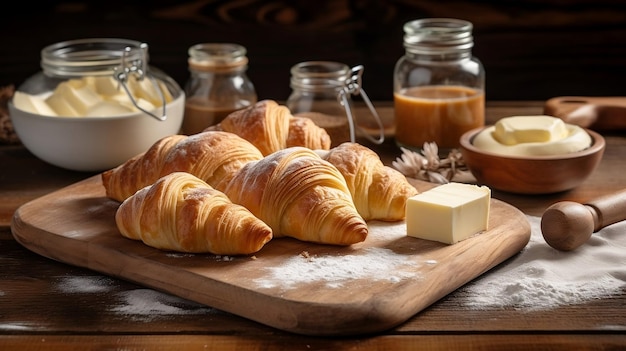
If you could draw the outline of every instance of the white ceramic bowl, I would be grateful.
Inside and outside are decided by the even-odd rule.
[[[10,101],[9,111],[14,128],[23,145],[37,157],[53,165],[70,170],[90,172],[106,170],[118,166],[134,156],[145,151],[159,139],[179,132],[183,119],[185,95],[181,92],[180,96],[166,105],[166,120],[161,121],[142,112],[132,114],[109,117],[53,117],[34,114],[17,109]],[[161,113],[160,107],[156,112]]]

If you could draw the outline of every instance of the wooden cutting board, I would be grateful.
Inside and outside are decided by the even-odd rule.
[[[510,205],[492,198],[489,230],[454,245],[447,245],[405,236],[405,223],[370,222],[370,234],[365,242],[347,248],[307,243],[288,238],[274,239],[253,256],[233,257],[204,254],[185,254],[160,251],[121,236],[115,225],[114,216],[118,203],[105,197],[99,174],[22,205],[13,216],[12,229],[15,239],[28,249],[46,257],[120,278],[204,304],[283,330],[307,335],[350,335],[380,332],[401,324],[428,306],[520,251],[530,239],[530,226],[524,214]],[[410,180],[421,191],[431,188],[433,184]]]

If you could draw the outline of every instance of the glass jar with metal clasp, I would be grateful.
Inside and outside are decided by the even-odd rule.
[[[104,101],[112,103],[107,105],[88,106],[87,103],[63,108],[57,115],[72,117],[90,115],[96,116],[99,111],[106,113],[112,110],[103,107],[111,107],[115,103],[133,110],[135,109],[161,121],[167,120],[167,105],[174,100],[184,99],[184,93],[178,84],[170,77],[160,70],[149,65],[148,44],[137,41],[117,38],[89,38],[60,42],[44,47],[41,52],[41,71],[28,78],[18,87],[18,91],[33,95],[49,95],[63,83],[71,81],[69,86],[77,90],[87,87],[95,94],[100,95]],[[63,105],[63,101],[72,102],[70,97],[68,101],[59,100],[59,106]],[[54,107],[54,99],[47,101]]]
[[[8,105],[14,128],[23,145],[37,157],[56,166],[79,171],[100,171],[112,168],[145,151],[160,139],[179,133],[182,124],[185,95],[179,85],[165,73],[149,65],[148,44],[132,40],[113,38],[88,38],[60,42],[44,47],[41,51],[40,71],[32,75],[19,85]]]
[[[384,126],[375,108],[362,87],[362,78],[364,67],[360,65],[352,68],[342,63],[329,61],[309,61],[295,64],[291,69],[291,77],[290,84],[292,91],[285,104],[294,115],[307,117],[311,119],[319,126],[325,129],[331,137],[333,147],[347,141],[356,142],[358,138],[364,138],[375,144],[381,144],[384,140]],[[354,106],[351,96],[361,95],[372,117],[357,115]]]

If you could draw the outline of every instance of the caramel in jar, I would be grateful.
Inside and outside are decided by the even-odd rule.
[[[185,108],[184,117],[182,128],[182,132],[187,135],[194,134],[201,132],[208,127],[219,123],[227,116],[238,109],[247,107],[245,104],[240,107],[216,106],[202,98],[191,98],[186,101]]]
[[[461,86],[440,86],[425,86],[408,88],[394,94],[394,100],[396,131],[395,135],[397,144],[405,147],[421,149],[425,142],[435,142],[440,149],[458,148],[461,135],[470,130],[484,125],[484,108],[485,100],[484,91]]]

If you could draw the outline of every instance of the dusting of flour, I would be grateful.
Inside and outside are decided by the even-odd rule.
[[[267,275],[254,281],[261,288],[271,288],[280,287],[284,289],[290,289],[301,284],[323,282],[328,288],[341,288],[347,283],[360,279],[366,279],[370,281],[386,281],[395,283],[405,279],[419,279],[415,267],[423,264],[432,265],[437,263],[433,260],[424,260],[411,255],[401,256],[389,249],[378,247],[369,247],[357,250],[350,254],[341,254],[309,255],[305,253],[288,258],[279,266],[267,268]],[[385,240],[391,240],[406,236],[406,228],[404,222],[394,224],[373,222],[369,224],[370,236],[384,236]]]
[[[528,216],[532,232],[530,242],[521,253],[462,288],[459,295],[468,307],[475,309],[494,309],[511,308],[529,310],[544,310],[572,304],[578,304],[621,293],[626,287],[626,221],[609,226],[594,234],[587,243],[573,251],[567,252],[558,251],[547,245],[542,236],[540,226],[540,217]]]
[[[311,283],[323,281],[327,287],[334,288],[342,287],[346,283],[352,280],[367,278],[368,280],[398,282],[405,278],[415,277],[416,274],[401,270],[401,266],[414,265],[410,259],[401,258],[388,249],[371,247],[361,250],[359,254],[351,255],[295,256],[288,259],[280,266],[268,268],[269,276],[254,280],[261,288],[273,288],[279,286],[287,289],[305,283]]]
[[[63,277],[57,286],[58,291],[69,294],[78,293],[105,293],[111,290],[115,283],[113,279],[107,277],[95,276],[70,276],[66,277]]]
[[[119,282],[111,278],[100,276],[69,276],[67,277],[62,277],[58,283],[56,289],[65,294],[78,294],[82,293],[105,294],[114,294],[117,298],[117,303],[109,307],[109,311],[119,315],[123,315],[137,321],[148,322],[160,317],[165,317],[179,315],[197,315],[215,313],[217,310],[207,306],[180,298],[175,296],[149,289],[143,288],[115,292],[119,287]]]
[[[194,315],[211,313],[216,310],[209,307],[174,296],[149,289],[136,289],[125,291],[118,294],[122,302],[121,304],[112,307],[111,310],[119,314],[127,315],[136,320],[145,321],[149,321],[158,316],[189,315]]]

